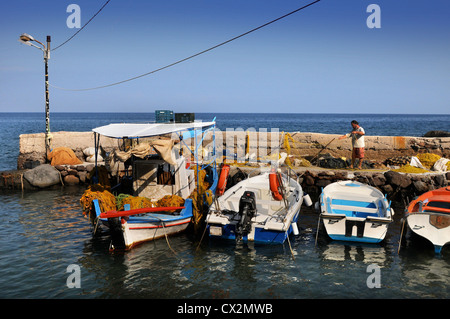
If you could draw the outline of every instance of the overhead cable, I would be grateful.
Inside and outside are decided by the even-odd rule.
[[[50,50],[53,51],[59,48],[68,42],[72,39],[89,24],[103,9],[110,1],[111,0],[107,0],[101,8],[85,23],[81,28],[65,41],[63,43],[52,49]]]
[[[251,30],[237,36],[207,49],[190,56],[167,65],[149,72],[130,78],[117,82],[101,86],[89,88],[79,89],[68,89],[55,86],[50,84],[53,87],[57,89],[69,91],[85,91],[105,88],[117,85],[134,80],[139,78],[144,77],[157,72],[168,68],[186,61],[210,51],[233,41],[247,35],[271,24],[287,17],[308,7],[320,1],[321,0],[317,0],[286,14],[282,16],[264,24]]]

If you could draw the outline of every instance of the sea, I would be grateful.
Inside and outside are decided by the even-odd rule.
[[[313,208],[302,207],[298,223],[300,235],[292,236],[284,245],[267,245],[218,241],[190,232],[140,245],[128,252],[109,252],[110,241],[107,230],[102,230],[93,236],[92,227],[82,214],[80,200],[85,188],[76,185],[36,191],[0,190],[0,299],[131,299],[172,300],[162,304],[169,315],[186,310],[192,301],[200,300],[206,303],[212,300],[220,303],[215,310],[225,315],[238,309],[237,305],[247,302],[270,305],[271,314],[277,315],[277,302],[283,300],[296,312],[302,303],[295,303],[300,300],[335,299],[448,299],[450,295],[450,249],[445,246],[440,255],[435,255],[433,246],[424,240],[413,236],[401,225],[404,209],[401,203],[393,203],[395,215],[384,242],[373,245],[331,241],[320,225],[317,212]],[[351,130],[350,122],[356,119],[365,130],[367,135],[420,136],[431,130],[450,131],[450,115],[358,114],[305,114],[195,113],[196,120],[210,121],[215,118],[218,129],[274,129],[287,132],[310,132],[344,134]],[[45,132],[45,117],[43,113],[0,113],[0,137],[2,144],[0,155],[0,171],[16,170],[20,135]],[[50,113],[50,131],[89,131],[96,127],[111,123],[130,122],[154,122],[154,112],[144,113]],[[319,314],[325,304],[310,304],[313,314]],[[383,312],[383,305],[377,303],[376,309]],[[148,305],[158,307],[158,302]]]

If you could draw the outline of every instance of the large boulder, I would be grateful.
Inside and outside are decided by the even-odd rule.
[[[397,172],[392,171],[388,171],[384,173],[384,175],[386,179],[389,184],[398,186],[402,188],[407,188],[412,182],[410,178],[410,177],[405,174],[401,174]]]
[[[52,166],[48,164],[43,164],[33,169],[26,171],[23,176],[31,185],[36,187],[43,188],[58,184],[61,180],[60,173],[57,169]]]

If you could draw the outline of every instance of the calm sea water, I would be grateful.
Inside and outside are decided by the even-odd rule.
[[[106,231],[93,238],[90,224],[81,214],[79,203],[82,192],[79,188],[66,187],[61,189],[22,193],[12,192],[0,194],[0,221],[3,226],[0,232],[0,298],[195,298],[279,299],[306,298],[450,298],[450,250],[444,249],[441,257],[435,257],[432,245],[408,238],[405,246],[397,253],[401,229],[400,210],[382,245],[345,244],[330,241],[321,228],[316,246],[317,215],[312,209],[303,209],[298,223],[301,235],[290,238],[291,250],[288,243],[281,245],[255,245],[216,241],[204,238],[199,247],[199,237],[188,233],[169,238],[170,248],[165,239],[143,244],[126,253],[108,253],[109,237]],[[80,268],[80,288],[68,288],[67,281],[71,273],[66,270],[71,264]],[[367,282],[372,272],[368,265],[376,265],[379,269],[381,288],[369,288]]]
[[[144,244],[126,253],[108,253],[109,237],[105,231],[93,238],[89,222],[82,216],[79,200],[84,190],[77,187],[65,187],[54,190],[44,190],[24,193],[15,191],[0,192],[0,241],[0,298],[208,298],[262,298],[266,299],[307,298],[450,298],[450,249],[444,248],[441,256],[435,256],[433,247],[425,242],[406,235],[406,245],[397,253],[404,207],[396,207],[395,221],[391,226],[384,242],[380,245],[345,244],[330,241],[321,228],[316,242],[318,216],[312,209],[303,208],[298,223],[301,235],[290,238],[291,250],[288,242],[283,245],[255,245],[213,241],[205,237],[199,246],[199,237],[188,233],[169,238],[170,247],[164,239]],[[450,116],[416,116],[368,115],[266,114],[195,114],[198,119],[210,120],[216,115],[219,128],[275,128],[286,131],[304,131],[334,133],[347,132],[351,119],[357,119],[372,135],[406,135],[419,136],[430,130],[449,130]],[[0,113],[1,137],[3,142],[0,171],[15,168],[18,152],[19,134],[43,132],[44,118],[42,114]],[[153,121],[152,114],[51,114],[51,131],[85,131],[111,122]],[[71,264],[80,268],[81,288],[69,288],[66,283],[71,273],[66,271]],[[378,266],[380,288],[368,288],[373,273],[369,265]]]

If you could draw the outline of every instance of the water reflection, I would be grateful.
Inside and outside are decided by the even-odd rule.
[[[381,265],[388,266],[388,262],[393,262],[387,249],[381,245],[365,245],[354,243],[333,242],[329,244],[322,247],[321,257],[325,260],[342,261],[357,261],[369,264],[375,263]]]
[[[0,233],[3,244],[0,248],[0,285],[1,297],[8,298],[24,297],[31,298],[410,298],[449,298],[450,250],[444,248],[442,256],[436,257],[432,248],[427,249],[405,235],[406,243],[397,254],[400,229],[399,219],[392,224],[384,242],[380,245],[365,245],[332,241],[321,231],[316,242],[318,215],[304,210],[299,222],[300,234],[283,245],[263,245],[248,243],[237,244],[230,242],[204,239],[199,246],[199,239],[192,235],[182,234],[169,238],[171,249],[165,239],[143,244],[128,252],[109,253],[110,238],[106,230],[101,231],[93,238],[91,224],[83,217],[79,203],[83,191],[67,188],[61,190],[0,194],[0,204],[3,212],[0,217],[3,226]],[[65,285],[67,277],[66,269],[71,263],[81,266],[81,289],[70,289]],[[381,267],[381,289],[369,289],[366,284],[368,267],[371,263]]]

